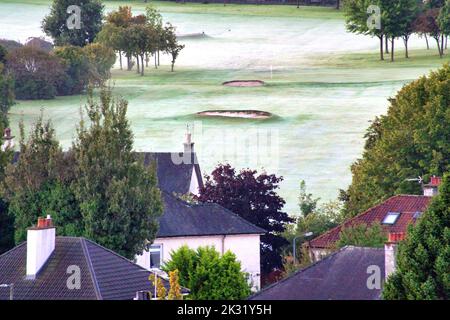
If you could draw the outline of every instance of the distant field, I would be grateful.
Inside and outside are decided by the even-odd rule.
[[[114,69],[112,81],[115,93],[128,99],[130,103],[128,114],[132,123],[136,149],[158,151],[180,150],[186,123],[195,124],[194,138],[204,172],[209,173],[218,162],[229,162],[238,168],[247,167],[262,168],[286,177],[280,192],[287,200],[287,211],[296,215],[299,180],[305,179],[309,190],[325,199],[335,199],[339,188],[346,188],[351,178],[349,167],[361,154],[364,133],[372,118],[387,111],[387,98],[392,96],[406,83],[449,61],[449,54],[442,60],[437,55],[437,49],[425,50],[424,39],[413,38],[411,42],[411,58],[407,62],[399,40],[396,63],[378,61],[378,40],[347,33],[340,12],[330,8],[283,6],[258,6],[183,4],[168,2],[155,2],[166,20],[178,26],[179,35],[205,32],[205,37],[182,39],[186,46],[176,64],[174,73],[170,72],[167,57],[162,60],[163,65],[157,70],[148,67],[144,78],[135,73]],[[29,127],[44,107],[46,117],[51,119],[64,146],[70,146],[79,117],[80,108],[85,102],[85,96],[71,96],[48,101],[20,101],[11,111],[13,130],[17,132],[17,122],[22,118]],[[40,21],[48,11],[49,1],[37,0],[0,1],[0,36],[23,41],[29,36],[41,36]],[[276,117],[266,120],[221,118],[199,118],[195,113],[207,110],[230,110],[234,109],[260,110],[272,113]],[[223,82],[237,79],[257,79],[266,82],[264,87],[238,88],[221,86]],[[142,11],[145,5],[140,1],[106,1],[108,11],[124,3]],[[273,142],[264,140],[270,134]]]

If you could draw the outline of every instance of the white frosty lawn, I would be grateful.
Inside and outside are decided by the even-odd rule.
[[[166,13],[163,18],[177,26],[180,34],[206,33],[206,37],[182,39],[186,46],[177,62],[174,73],[169,72],[167,60],[163,59],[164,66],[157,71],[149,68],[145,77],[119,70],[114,70],[115,92],[127,98],[130,103],[128,114],[135,134],[136,148],[140,150],[163,151],[180,150],[186,123],[194,124],[194,138],[204,172],[209,173],[218,162],[229,161],[233,166],[259,168],[285,176],[280,193],[286,198],[288,211],[292,214],[297,213],[298,184],[301,179],[305,179],[309,190],[325,199],[335,199],[338,189],[347,187],[351,177],[349,166],[361,153],[363,145],[362,137],[371,119],[387,110],[386,98],[393,95],[406,82],[428,72],[435,64],[420,64],[407,67],[385,63],[387,67],[347,68],[327,63],[328,59],[344,53],[369,51],[377,53],[378,40],[346,33],[342,19],[301,19],[293,17],[268,17],[210,14]],[[47,101],[20,102],[12,109],[11,116],[14,131],[22,113],[26,124],[31,124],[44,105],[46,116],[52,119],[58,135],[65,147],[70,145],[79,116],[79,108],[84,102],[84,97],[76,96]],[[38,36],[42,34],[39,28],[41,20],[49,8],[44,5],[2,3],[0,0],[0,37],[23,41],[29,36]],[[195,113],[207,110],[239,110],[244,109],[267,111],[276,116],[267,120],[197,117]],[[222,86],[222,82],[235,79],[258,79],[267,82],[263,88],[234,88]],[[411,48],[424,48],[424,40],[412,39]]]

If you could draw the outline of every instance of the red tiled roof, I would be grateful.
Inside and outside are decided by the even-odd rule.
[[[355,225],[362,224],[371,225],[375,223],[381,224],[387,213],[392,212],[398,212],[400,215],[394,225],[382,225],[386,233],[391,233],[406,232],[409,224],[415,222],[415,213],[425,211],[429,204],[432,197],[411,195],[398,195],[390,198],[384,202],[348,220],[344,223],[332,229],[320,236],[310,241],[309,246],[313,248],[328,248],[334,245],[335,242],[339,240],[339,235],[342,228],[346,228]]]

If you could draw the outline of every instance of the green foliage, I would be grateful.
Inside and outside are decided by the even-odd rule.
[[[387,115],[380,117],[369,129],[370,143],[366,143],[362,159],[357,160],[352,166],[352,183],[346,193],[347,201],[345,205],[348,216],[353,216],[384,200],[393,195],[402,193],[415,194],[421,194],[421,189],[419,184],[407,181],[407,179],[430,175],[441,175],[450,169],[450,115],[448,106],[450,105],[450,65],[448,64],[439,70],[431,73],[428,77],[423,77],[407,85],[400,90],[395,98],[391,99]]]
[[[163,40],[164,44],[163,49],[166,53],[170,54],[171,58],[172,58],[171,63],[171,70],[173,73],[174,69],[175,62],[180,52],[185,46],[186,45],[181,45],[178,43],[175,31],[176,31],[176,28],[169,23],[166,23],[166,25],[164,28]]]
[[[83,49],[83,54],[87,59],[89,63],[89,79],[92,84],[98,85],[102,85],[111,75],[110,71],[114,64],[116,60],[116,56],[113,49],[99,43],[94,43],[86,45]]]
[[[20,161],[15,165],[8,165],[5,172],[5,178],[2,182],[1,190],[2,198],[9,203],[8,213],[15,221],[15,239],[16,243],[26,240],[26,229],[36,224],[37,217],[50,214],[57,225],[62,227],[57,229],[59,234],[68,235],[80,235],[78,224],[81,217],[78,213],[77,206],[70,188],[70,183],[73,179],[73,170],[67,169],[71,167],[71,157],[65,157],[56,139],[54,130],[49,122],[44,123],[41,115],[30,134],[28,139],[25,143],[23,124],[21,122]]]
[[[244,299],[250,295],[250,288],[248,283],[246,274],[242,272],[240,262],[237,261],[235,255],[229,251],[221,256],[213,247],[199,247],[196,251],[184,246],[171,253],[171,259],[163,267],[164,271],[169,272],[178,269],[180,274],[180,284],[185,287],[191,290],[189,297],[194,300],[233,300]]]
[[[100,93],[100,100],[95,102],[91,94],[86,109],[90,126],[85,128],[85,123],[81,121],[78,131],[78,136],[73,146],[77,166],[76,171],[77,178],[73,185],[83,218],[84,226],[84,236],[120,254],[130,258],[143,251],[146,240],[151,241],[155,238],[158,224],[157,219],[162,213],[162,202],[160,192],[157,186],[156,170],[154,165],[149,168],[144,167],[143,162],[132,150],[133,146],[133,136],[126,116],[127,108],[127,101],[113,98],[109,89],[102,89]]]
[[[361,247],[376,247],[380,248],[383,247],[387,239],[385,234],[380,224],[374,224],[370,226],[363,224],[358,224],[356,225],[347,227],[342,229],[340,233],[338,242],[336,244],[337,247],[340,248],[351,245]]]
[[[443,183],[439,191],[439,195],[434,198],[431,204],[426,211],[415,225],[410,227],[407,238],[399,245],[397,259],[397,269],[395,273],[389,277],[384,287],[383,294],[383,299],[394,300],[437,300],[435,299],[448,300],[450,297],[450,174],[446,174],[443,179]]]
[[[55,47],[54,53],[57,57],[61,58],[66,70],[64,78],[58,85],[57,91],[59,95],[71,95],[80,93],[87,87],[89,80],[89,73],[90,67],[88,59],[84,53],[83,48],[74,46]]]
[[[82,47],[89,43],[93,42],[97,33],[101,30],[102,22],[102,13],[104,6],[99,0],[54,0],[51,9],[50,14],[46,16],[42,22],[42,29],[47,35],[53,38],[56,46],[71,45]],[[66,21],[71,18],[71,13],[67,13],[68,7],[74,5],[79,7],[81,11],[80,29],[75,28],[69,29]]]
[[[8,117],[7,116],[10,109],[15,103],[14,98],[15,98],[14,89],[15,86],[13,76],[6,71],[4,65],[0,61],[0,121],[2,124],[1,128],[3,129],[9,125]]]
[[[444,35],[449,36],[450,34],[450,0],[447,0],[444,5],[441,9],[438,19],[439,26],[441,30]]]
[[[1,45],[0,46],[0,63],[3,63],[3,65],[6,61],[7,50]]]
[[[35,48],[25,46],[9,52],[7,56],[7,69],[13,74],[15,81],[15,96],[19,99],[53,99],[57,93],[57,88],[58,84],[64,77],[64,69],[61,61],[58,57]]]

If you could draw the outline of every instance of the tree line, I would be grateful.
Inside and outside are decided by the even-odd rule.
[[[409,50],[408,45],[411,35],[416,34],[424,38],[429,50],[429,38],[435,39],[437,46],[440,58],[443,58],[447,45],[447,40],[450,33],[450,0],[345,0],[344,5],[346,24],[347,29],[351,32],[366,35],[379,38],[380,55],[380,59],[384,61],[384,54],[391,54],[390,60],[394,62],[395,46],[395,42],[398,38],[402,40],[405,48],[405,57],[409,59]]]

